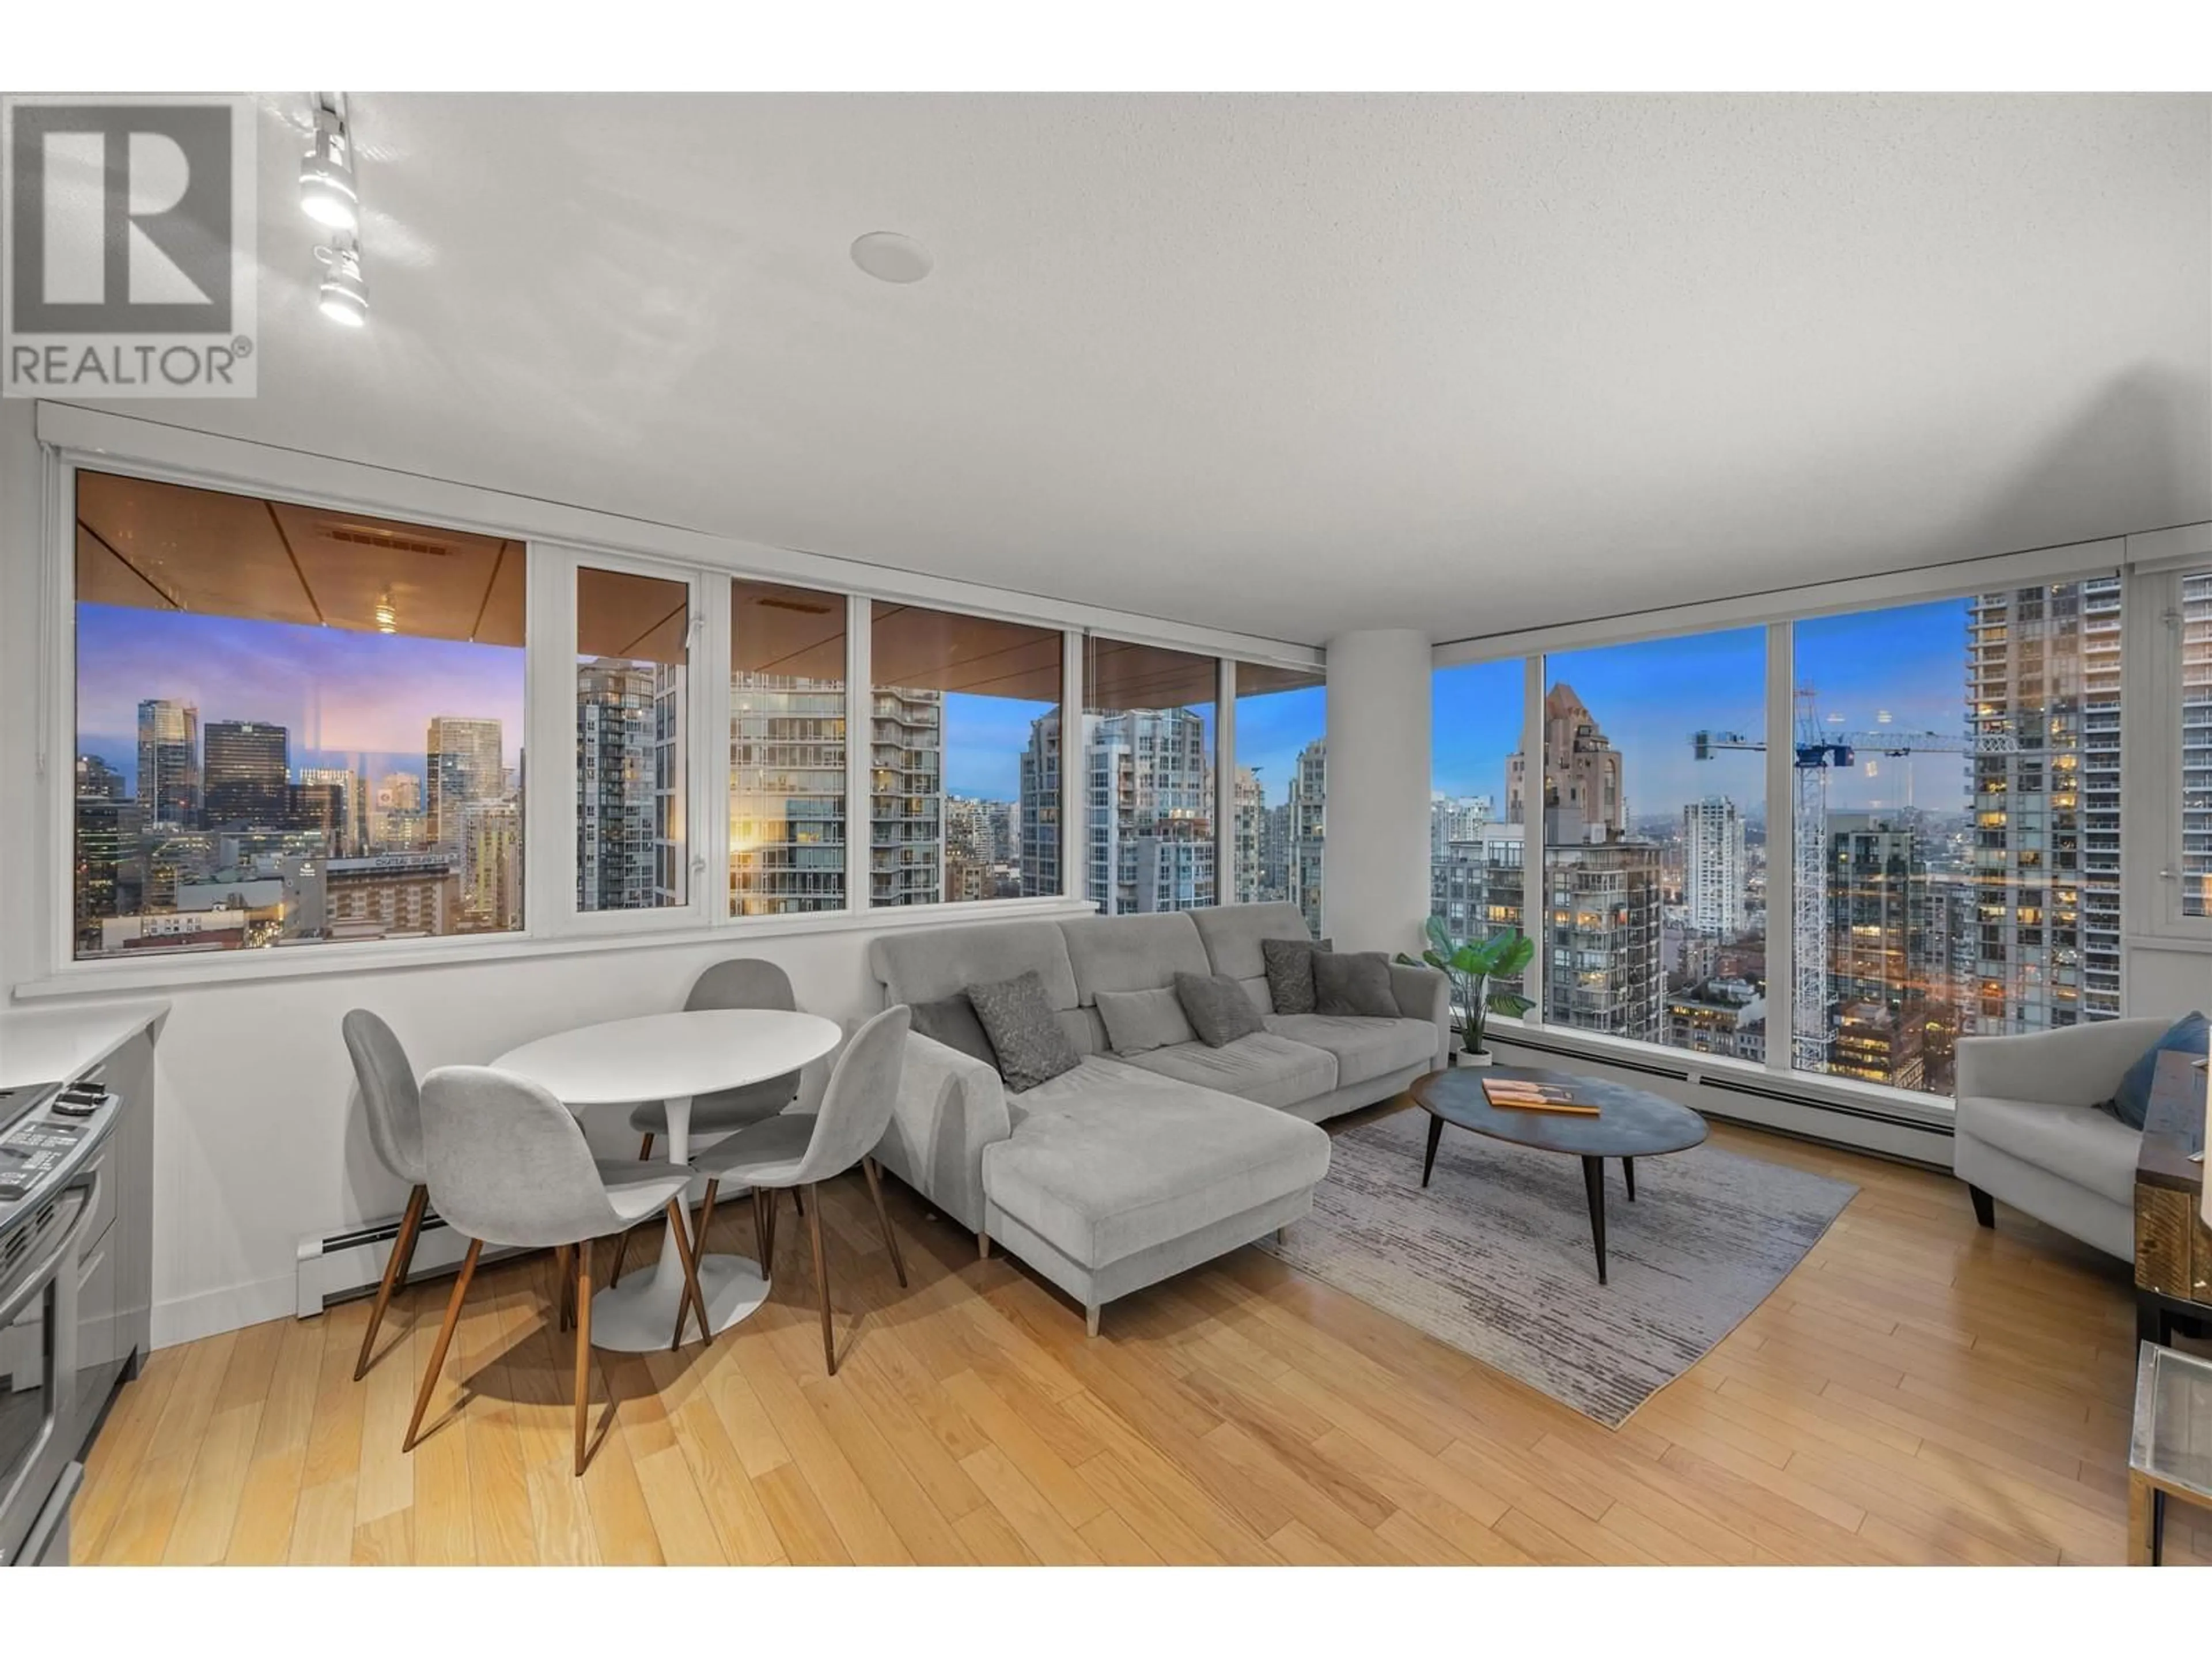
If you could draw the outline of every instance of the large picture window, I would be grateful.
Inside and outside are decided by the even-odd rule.
[[[734,915],[787,914],[843,908],[847,832],[847,601],[841,596],[743,580],[732,582],[729,906]]]
[[[2119,1013],[2121,582],[2109,578],[2049,584],[1796,623],[1800,772],[1797,822],[1819,854],[1818,893],[1801,896],[1801,951],[1820,964],[1820,979],[1799,987],[1798,1067],[1949,1094],[1958,1037],[2049,1030]]]
[[[1239,662],[1237,666],[1235,822],[1232,831],[1233,898],[1239,903],[1284,899],[1299,905],[1309,929],[1322,933],[1327,787],[1326,695],[1322,672]]]
[[[1059,630],[878,601],[872,607],[870,746],[869,903],[875,908],[1060,894],[1060,700],[1064,641]]]
[[[1218,899],[1215,832],[1215,765],[1218,659],[1094,637],[1087,642],[1080,766],[1089,806],[1079,894],[1110,915],[1213,906]]]
[[[1547,658],[1540,757],[1516,752],[1507,760],[1507,815],[1541,838],[1544,936],[1538,943],[1546,1023],[1757,1061],[1765,1059],[1766,1024],[1765,758],[1765,629],[1752,628],[1554,654]]]
[[[91,958],[512,931],[522,927],[523,833],[519,780],[524,696],[525,562],[521,544],[327,509],[85,471],[77,474],[75,527],[76,785],[72,928],[76,957]]]

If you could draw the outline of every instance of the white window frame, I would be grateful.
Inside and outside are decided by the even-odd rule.
[[[714,939],[939,926],[963,921],[1090,913],[1080,884],[1085,815],[1079,745],[1063,742],[1062,890],[1060,895],[872,909],[866,901],[870,624],[878,600],[1055,629],[1063,634],[1062,710],[1080,712],[1083,632],[1228,659],[1319,672],[1325,665],[1320,648],[769,546],[45,401],[36,416],[43,481],[37,725],[44,846],[33,853],[29,909],[46,911],[46,970],[12,988],[22,1000],[673,945]],[[573,560],[693,584],[696,618],[690,757],[691,903],[680,908],[579,914],[575,909],[574,771],[564,768],[557,791],[525,786],[525,924],[520,931],[405,940],[368,940],[153,959],[76,958],[74,950],[75,500],[80,469],[507,538],[527,550],[525,741],[532,753],[574,756],[574,656],[538,643],[556,637],[573,646],[574,571]],[[706,882],[698,876],[701,835],[710,850],[728,846],[730,585],[732,577],[787,584],[848,599],[848,888],[844,909],[748,917],[730,915],[726,860],[708,854]]]
[[[535,936],[555,938],[696,930],[726,917],[726,875],[715,897],[708,878],[714,866],[700,838],[713,832],[714,773],[719,770],[726,826],[728,773],[727,682],[728,673],[727,580],[723,579],[722,628],[710,628],[709,574],[609,550],[535,540],[529,544],[530,629],[527,665],[530,684],[527,754],[562,757],[568,764],[548,768],[564,781],[550,789],[526,781],[526,925]],[[586,568],[680,584],[686,589],[688,611],[685,717],[689,724],[685,757],[686,903],[648,908],[585,911],[577,902],[575,737],[578,623],[575,586]],[[719,769],[714,766],[714,686],[723,685]],[[543,923],[531,925],[530,908],[539,905]]]

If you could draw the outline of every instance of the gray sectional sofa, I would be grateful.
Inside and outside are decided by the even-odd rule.
[[[1009,1091],[992,1066],[921,1035],[910,1036],[901,1092],[879,1158],[884,1165],[978,1236],[982,1250],[994,1239],[1084,1305],[1094,1335],[1102,1304],[1255,1240],[1304,1216],[1330,1158],[1321,1120],[1389,1098],[1447,1060],[1451,1026],[1444,975],[1424,967],[1391,968],[1397,1018],[1273,1012],[1260,942],[1308,935],[1295,905],[1268,903],[1146,915],[1014,921],[901,931],[873,940],[869,962],[886,1003],[931,1003],[975,985],[1036,971],[1083,1060],[1077,1067],[1024,1092]],[[1124,1055],[1113,1052],[1096,1000],[1100,993],[1170,988],[1177,970],[1237,978],[1263,1015],[1266,1030],[1213,1049],[1194,1041]]]

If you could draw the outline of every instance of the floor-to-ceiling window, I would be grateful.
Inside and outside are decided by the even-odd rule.
[[[1319,934],[1322,927],[1322,877],[1327,796],[1326,694],[1322,672],[1239,662],[1236,666],[1235,765],[1235,820],[1231,834],[1232,899],[1239,903],[1284,899],[1299,905],[1310,929]]]
[[[1217,658],[1094,636],[1086,641],[1079,766],[1088,807],[1077,892],[1109,915],[1195,908],[1220,902],[1215,830]]]
[[[1522,930],[1527,825],[1508,798],[1509,763],[1522,742],[1525,692],[1523,665],[1516,659],[1441,669],[1432,678],[1431,798],[1429,823],[1431,910],[1455,941],[1480,941]],[[1498,988],[1519,984],[1518,975]]]
[[[872,607],[870,731],[870,904],[879,907],[1057,895],[1062,890],[1060,833],[1061,686],[1064,635],[1058,630],[877,600]]]
[[[1765,1059],[1767,1023],[1765,754],[1765,629],[1753,627],[1547,655],[1539,757],[1516,752],[1507,760],[1508,811],[1541,840],[1544,936],[1539,942],[1547,1024],[1754,1060]]]

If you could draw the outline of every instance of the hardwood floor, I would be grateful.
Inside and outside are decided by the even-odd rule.
[[[280,1321],[158,1352],[119,1400],[94,1454],[75,1516],[78,1562],[1773,1563],[2118,1563],[2125,1553],[2125,1459],[2136,1347],[2125,1269],[2006,1209],[1988,1233],[1949,1178],[1717,1125],[1720,1145],[1853,1180],[1863,1190],[1796,1273],[1707,1358],[1613,1432],[1251,1249],[1109,1306],[1097,1340],[1069,1302],[889,1185],[914,1286],[899,1292],[858,1174],[825,1190],[841,1368],[825,1378],[805,1240],[787,1229],[770,1304],[709,1347],[642,1357],[597,1354],[590,1472],[570,1476],[569,1347],[552,1332],[550,1256],[481,1272],[416,1453],[398,1446],[450,1280],[396,1297],[367,1380],[350,1379],[368,1302],[307,1322]],[[2166,1559],[2212,1560],[2212,1522],[2174,1506]],[[750,1251],[750,1206],[717,1214],[714,1248]]]

